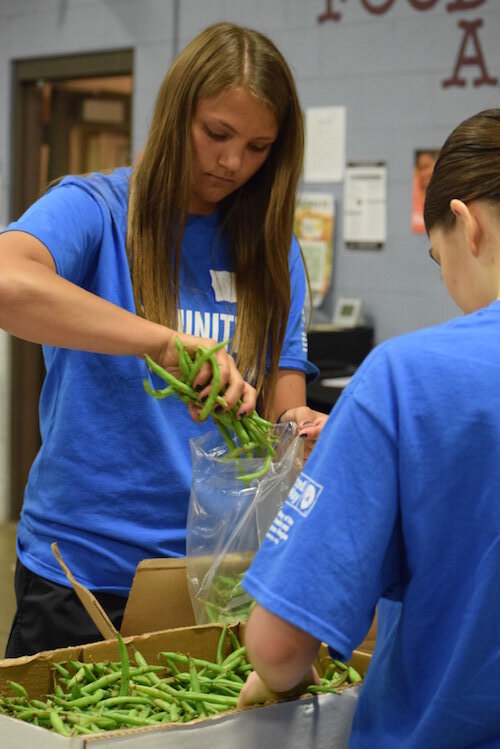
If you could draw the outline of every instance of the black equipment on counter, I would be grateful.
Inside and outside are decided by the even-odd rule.
[[[307,402],[310,407],[316,410],[328,413],[340,396],[343,388],[342,380],[351,376],[374,346],[374,328],[369,326],[362,326],[350,328],[340,328],[325,326],[318,326],[312,328],[308,333],[308,340],[309,360],[319,368],[320,374],[318,378],[307,386]],[[335,378],[342,378],[339,385],[326,385],[322,383]]]

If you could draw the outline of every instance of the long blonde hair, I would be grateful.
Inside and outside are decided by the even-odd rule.
[[[271,109],[278,124],[278,135],[264,164],[252,178],[220,204],[221,227],[226,232],[236,270],[237,320],[232,346],[240,370],[269,404],[275,387],[280,353],[283,342],[290,305],[290,281],[288,259],[292,236],[296,189],[302,170],[304,143],[303,119],[292,74],[283,56],[269,39],[257,31],[228,23],[220,23],[207,28],[185,47],[171,66],[160,87],[149,133],[142,157],[132,174],[127,243],[137,312],[177,330],[178,326],[179,287],[178,283],[182,237],[190,200],[192,165],[191,124],[199,99],[215,96],[228,87],[237,87],[251,92]],[[270,351],[270,369],[266,374],[266,359]]]

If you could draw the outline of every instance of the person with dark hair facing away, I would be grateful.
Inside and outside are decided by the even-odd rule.
[[[500,109],[490,109],[464,120],[449,136],[440,151],[426,194],[424,216],[433,259],[439,266],[444,284],[463,315],[447,322],[391,339],[377,346],[362,363],[332,411],[308,461],[281,510],[279,536],[271,527],[242,584],[256,600],[246,628],[245,640],[254,669],[241,692],[240,706],[299,692],[318,677],[312,666],[321,641],[327,643],[333,655],[346,661],[366,635],[377,609],[377,636],[374,652],[354,713],[349,749],[497,749],[500,745],[500,498]]]

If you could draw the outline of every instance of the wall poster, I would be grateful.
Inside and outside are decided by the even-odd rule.
[[[425,227],[423,219],[423,212],[426,190],[433,172],[434,166],[440,149],[422,149],[415,150],[414,157],[412,192],[411,230],[415,233],[425,233]]]
[[[331,283],[333,257],[333,236],[335,216],[335,208],[333,195],[326,193],[319,193],[311,192],[302,194],[299,198],[295,209],[294,231],[304,255],[311,286],[312,300],[312,307],[319,307]]]

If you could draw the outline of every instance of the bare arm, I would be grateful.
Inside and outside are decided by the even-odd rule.
[[[101,298],[58,276],[52,255],[40,241],[25,232],[13,231],[0,235],[0,327],[17,337],[41,344],[108,354],[144,356],[145,352],[173,374],[178,375],[178,358],[174,343],[177,334],[187,349],[192,352],[199,345],[212,346],[214,341],[183,334],[135,315]],[[255,408],[255,391],[241,378],[231,357],[223,350],[216,355],[221,371],[221,388],[228,386],[225,397],[230,408],[242,396],[247,413]],[[196,385],[207,386],[211,375],[209,366],[204,366],[195,381]]]
[[[249,659],[255,670],[248,678],[241,692],[238,707],[263,702],[283,696],[288,696],[302,693],[308,685],[320,682],[313,665],[320,646],[320,641],[256,604],[251,611],[245,630],[245,642]]]
[[[306,402],[306,385],[304,373],[296,370],[279,370],[272,407],[271,418],[275,422],[285,409],[289,409],[299,406],[305,406]]]
[[[304,438],[304,454],[305,460],[309,456],[329,415],[309,409],[306,404],[306,389],[305,376],[302,372],[293,370],[281,370],[278,374],[278,378],[272,412],[272,416],[275,421],[279,418],[281,423],[292,421],[297,424],[300,436]]]

